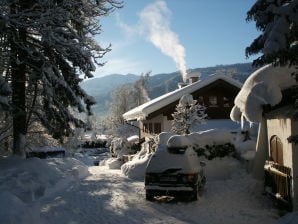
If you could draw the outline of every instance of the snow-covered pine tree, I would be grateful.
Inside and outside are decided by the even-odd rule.
[[[256,2],[247,13],[247,22],[252,20],[256,22],[256,26],[262,33],[252,42],[250,46],[246,48],[246,56],[249,57],[249,56],[261,53],[259,57],[253,61],[253,65],[260,66],[270,63],[274,63],[282,66],[290,64],[291,65],[298,65],[298,19],[297,15],[298,11],[298,0],[257,0]]]
[[[256,26],[262,33],[252,42],[250,46],[246,48],[246,56],[249,57],[249,56],[261,53],[259,57],[253,61],[253,65],[260,66],[271,63],[275,65],[284,66],[292,65],[293,66],[298,66],[298,0],[257,0],[256,2],[247,13],[247,22],[252,20],[256,22]],[[294,118],[298,120],[298,84],[292,88],[294,93],[292,97],[295,102],[295,113]],[[298,136],[290,136],[289,141],[298,143]],[[298,82],[298,75],[296,72],[296,79]]]
[[[122,5],[116,0],[12,0],[0,0],[0,36],[1,62],[4,62],[1,75],[11,87],[10,102],[13,125],[13,153],[23,155],[25,138],[32,118],[37,119],[49,132],[53,137],[61,139],[63,136],[71,134],[71,126],[83,126],[83,122],[69,113],[69,107],[77,108],[79,112],[86,111],[91,114],[90,106],[96,102],[80,88],[79,84],[83,79],[79,77],[92,78],[92,73],[95,69],[95,64],[104,65],[99,61],[110,49],[101,47],[94,41],[93,36],[100,33],[101,29],[98,19],[109,14],[114,9]]]
[[[181,97],[176,107],[176,111],[172,114],[173,119],[174,119],[172,123],[172,132],[182,135],[191,133],[190,132],[190,128],[191,128],[193,124],[205,122],[204,121],[207,116],[206,112],[205,114],[206,107],[197,103],[197,101],[193,99],[192,95],[188,94],[186,94]]]

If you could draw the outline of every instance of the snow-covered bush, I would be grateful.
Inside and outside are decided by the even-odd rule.
[[[234,155],[235,151],[235,148],[233,144],[227,143],[226,144],[220,145],[206,145],[205,148],[194,148],[198,156],[203,156],[209,160],[211,160],[217,157],[221,158],[226,156],[230,156]]]
[[[125,147],[127,143],[126,138],[120,138],[117,137],[113,138],[111,142],[109,147],[111,155],[114,157],[118,157],[118,156],[120,153],[121,150],[122,152],[122,149],[126,149],[126,147]],[[122,154],[123,154],[123,152],[121,153]]]
[[[109,146],[110,152],[113,157],[122,158],[123,155],[132,154],[136,153],[137,148],[135,143],[134,142],[130,142],[126,139],[128,138],[122,138],[117,137],[113,138]]]

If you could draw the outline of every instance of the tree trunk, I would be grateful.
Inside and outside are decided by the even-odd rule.
[[[13,34],[15,38],[10,39],[11,53],[11,77],[12,97],[12,101],[13,109],[12,113],[13,121],[13,154],[24,156],[25,152],[25,147],[26,123],[26,66],[24,62],[25,54],[23,50],[17,44],[16,40],[19,40],[19,43],[24,44],[26,43],[26,29],[21,29],[23,28],[17,29],[13,28]],[[14,4],[11,8],[15,13],[17,10]]]

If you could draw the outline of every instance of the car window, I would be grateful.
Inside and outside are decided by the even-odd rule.
[[[188,147],[168,147],[167,149],[169,153],[174,154],[184,154],[187,148]]]

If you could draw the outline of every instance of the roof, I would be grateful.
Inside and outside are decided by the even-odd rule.
[[[238,94],[235,99],[235,104],[231,112],[230,116],[232,120],[236,121],[240,121],[244,119],[253,122],[257,123],[261,121],[263,113],[263,106],[268,105],[273,107],[281,102],[283,95],[283,91],[297,84],[295,77],[292,73],[297,72],[296,66],[288,67],[289,66],[279,67],[280,66],[275,67],[270,64],[262,67],[250,75],[248,79],[245,82],[241,90]]]
[[[145,103],[123,114],[123,118],[126,120],[141,120],[146,119],[147,116],[152,113],[159,109],[168,105],[180,99],[183,95],[192,93],[218,80],[223,80],[232,85],[238,88],[242,88],[242,84],[238,81],[229,76],[221,74],[214,74],[216,75],[211,75],[207,77],[207,78],[188,85],[184,87],[165,94]]]

